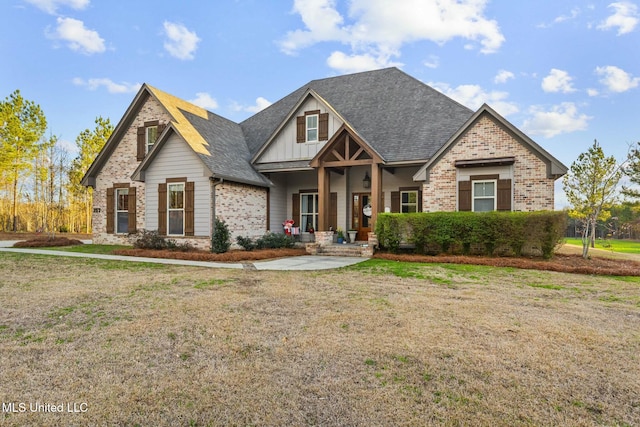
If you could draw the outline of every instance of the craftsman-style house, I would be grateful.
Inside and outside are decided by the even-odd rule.
[[[257,237],[269,231],[282,232],[282,222],[292,219],[304,242],[315,232],[332,229],[357,230],[357,240],[366,240],[380,212],[518,210],[522,211],[554,209],[554,181],[568,171],[564,165],[487,105],[474,112],[396,68],[391,68],[312,81],[239,124],[144,84],[83,179],[83,183],[94,188],[94,242],[113,243],[125,241],[128,234],[142,229],[155,230],[178,241],[187,240],[197,247],[209,247],[215,217],[225,220],[234,238],[238,235]]]

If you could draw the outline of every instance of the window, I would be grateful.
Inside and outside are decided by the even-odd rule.
[[[318,141],[318,123],[319,115],[306,115],[306,142],[314,142]]]
[[[318,193],[300,193],[300,224],[302,231],[309,232],[313,230],[317,230],[318,220]]]
[[[142,161],[146,155],[152,148],[164,130],[166,126],[165,124],[160,124],[158,120],[154,121],[144,122],[144,126],[137,127],[137,148],[136,155],[137,161]]]
[[[305,111],[303,115],[296,117],[296,143],[314,142],[325,141],[329,139],[329,113],[321,113],[320,110],[314,110],[312,111]]]
[[[129,188],[117,188],[115,192],[116,202],[116,228],[115,232],[118,234],[124,234],[128,233],[128,222],[129,214],[128,210],[129,202]]]
[[[184,189],[185,183],[172,183],[167,186],[167,190],[168,224],[168,235],[184,235]]]
[[[401,213],[413,213],[418,212],[418,191],[401,191]]]
[[[145,127],[145,135],[146,151],[147,153],[152,149],[153,145],[157,139],[158,133],[158,126],[147,126],[149,127]]]
[[[480,212],[492,211],[496,210],[496,180],[488,180],[486,181],[473,181],[472,191],[473,190],[472,198],[473,202],[473,211]]]

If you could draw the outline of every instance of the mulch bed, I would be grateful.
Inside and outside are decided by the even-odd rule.
[[[78,245],[82,245],[84,243],[81,241],[76,239],[72,239],[65,237],[40,237],[22,241],[16,242],[12,247],[21,248],[28,248],[51,247],[57,247]]]
[[[434,256],[399,254],[394,254],[378,252],[373,258],[410,262],[435,263],[447,263],[481,265],[500,267],[509,267],[580,274],[624,276],[640,276],[640,262],[627,260],[618,260],[595,257],[585,259],[578,255],[568,255],[556,254],[551,260],[536,258],[495,257],[461,256],[442,255]]]

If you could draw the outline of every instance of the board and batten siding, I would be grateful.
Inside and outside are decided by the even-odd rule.
[[[174,134],[164,145],[145,173],[146,193],[146,227],[150,230],[158,230],[158,184],[166,182],[166,178],[186,178],[194,183],[194,236],[210,236],[210,190],[209,171],[199,158],[181,138]]]
[[[287,219],[290,219],[291,213],[287,209],[287,184],[285,176],[280,174],[273,174],[270,178],[274,184],[269,193],[270,201],[269,200],[270,216],[269,214],[270,222],[269,226],[271,232],[278,233],[283,233],[283,227],[282,223]]]
[[[327,141],[296,143],[296,122],[297,116],[304,115],[305,111],[311,111],[320,110],[320,113],[329,113],[328,126],[328,135],[330,139],[343,123],[341,120],[330,111],[320,102],[312,97],[305,102],[291,118],[280,132],[271,142],[269,146],[256,162],[260,164],[265,163],[304,160],[310,160],[320,151]]]

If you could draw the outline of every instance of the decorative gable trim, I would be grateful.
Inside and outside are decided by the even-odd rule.
[[[320,166],[331,167],[342,167],[372,164],[384,164],[384,159],[368,144],[355,132],[344,123],[333,136],[310,162],[310,166],[315,168]]]

